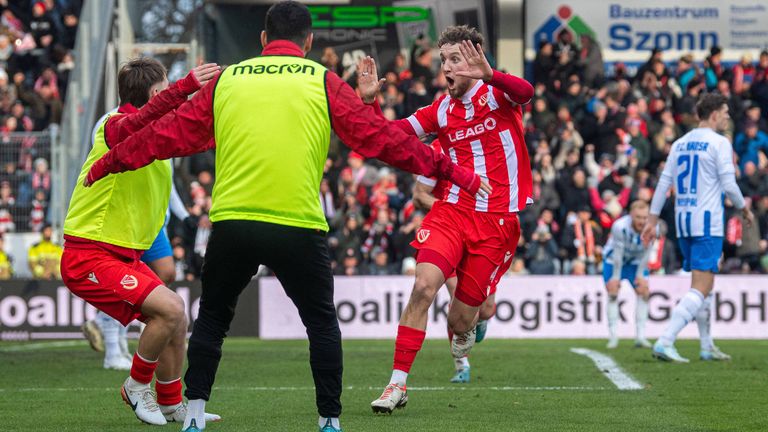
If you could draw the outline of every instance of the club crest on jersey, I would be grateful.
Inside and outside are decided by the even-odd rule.
[[[420,229],[417,233],[417,239],[420,243],[424,243],[428,238],[430,234],[430,230],[422,229]]]
[[[453,133],[448,135],[450,142],[454,142],[473,137],[495,129],[497,125],[497,121],[492,117],[488,117],[483,123],[479,123],[473,126],[469,127],[465,129],[460,129]]]
[[[138,281],[136,277],[132,275],[125,275],[122,279],[120,283],[124,289],[129,290],[135,289],[138,285]]]

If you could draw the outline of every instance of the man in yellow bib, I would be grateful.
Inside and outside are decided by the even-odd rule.
[[[376,115],[372,108],[363,104],[350,86],[320,64],[304,58],[312,46],[311,15],[305,6],[293,1],[281,1],[269,8],[261,41],[264,48],[262,55],[229,67],[196,94],[189,102],[117,145],[93,165],[84,183],[91,184],[109,174],[137,169],[154,161],[216,149],[216,174],[210,218],[213,223],[202,274],[203,292],[188,351],[189,366],[185,376],[190,409],[182,431],[195,432],[204,429],[204,413],[221,356],[221,346],[232,321],[238,297],[262,263],[272,269],[296,306],[307,331],[321,432],[340,431],[342,364],[341,338],[333,300],[333,279],[326,239],[327,225],[318,196],[332,128],[346,145],[366,157],[373,157],[411,172],[443,178],[474,194],[485,196],[490,189],[477,175],[452,163],[448,156],[438,153]]]
[[[166,286],[140,258],[153,242],[163,224],[171,189],[171,167],[169,161],[157,161],[146,167],[122,176],[116,176],[92,188],[86,188],[81,184],[75,185],[64,225],[64,251],[61,260],[61,275],[66,286],[75,294],[124,325],[138,318],[147,324],[133,358],[130,374],[121,389],[121,395],[140,420],[146,423],[162,425],[170,421],[183,421],[187,411],[182,399],[181,371],[183,364],[187,323],[183,300]],[[121,104],[117,112],[104,117],[93,133],[93,145],[81,171],[79,183],[85,179],[92,165],[114,145],[180,105],[219,70],[216,64],[198,66],[185,78],[168,87],[165,68],[154,59],[141,58],[129,62],[121,68],[118,77],[118,88]],[[157,395],[149,388],[154,376]]]

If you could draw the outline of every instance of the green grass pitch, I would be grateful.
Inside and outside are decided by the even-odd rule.
[[[602,340],[488,340],[475,347],[472,356],[472,383],[464,385],[449,384],[453,368],[446,340],[429,340],[417,359],[409,379],[409,406],[390,415],[373,416],[368,403],[379,395],[390,375],[393,341],[346,341],[342,425],[345,432],[380,431],[613,431],[768,431],[768,341],[723,341],[718,345],[735,359],[731,362],[713,363],[698,361],[698,341],[681,341],[677,344],[682,355],[693,359],[689,365],[666,364],[652,359],[649,350],[633,349],[630,341],[623,341],[619,349],[608,352]],[[120,398],[118,390],[127,373],[101,369],[101,355],[91,351],[84,342],[70,346],[10,351],[20,343],[0,343],[0,431],[179,431],[178,423],[161,427],[142,425]],[[224,419],[222,423],[209,424],[205,431],[317,431],[316,416],[306,341],[265,341],[237,338],[225,341],[224,354],[208,411],[220,414]],[[590,359],[569,352],[571,347],[584,347],[608,354],[645,389],[620,392]]]

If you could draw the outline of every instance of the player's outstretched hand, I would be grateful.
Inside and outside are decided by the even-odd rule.
[[[469,67],[467,71],[459,71],[455,72],[455,75],[476,79],[481,79],[487,82],[493,78],[493,71],[486,57],[480,44],[475,47],[471,41],[465,40],[459,44],[459,49],[462,55],[466,60]]]
[[[361,95],[362,100],[367,104],[373,103],[381,87],[387,80],[383,78],[379,80],[375,60],[369,56],[367,56],[359,61],[356,68],[357,80],[357,85]]]
[[[641,239],[643,243],[646,247],[650,245],[650,243],[656,239],[657,232],[656,227],[656,223],[654,220],[654,223],[648,222],[643,229],[641,235]]]
[[[209,81],[220,71],[220,66],[215,63],[208,63],[197,66],[191,72],[202,88],[205,84]]]

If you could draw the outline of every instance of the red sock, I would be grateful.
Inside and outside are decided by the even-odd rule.
[[[130,373],[131,378],[140,383],[149,384],[152,380],[153,375],[158,364],[157,360],[151,362],[144,359],[136,352],[133,357],[132,366]]]
[[[400,370],[408,373],[413,363],[418,352],[421,348],[426,335],[426,331],[400,325],[398,329],[397,337],[395,345],[394,362],[393,369]]]
[[[168,382],[162,382],[156,379],[155,386],[157,397],[157,403],[160,405],[170,406],[178,404],[182,402],[182,387],[181,378],[176,378],[178,379]]]

